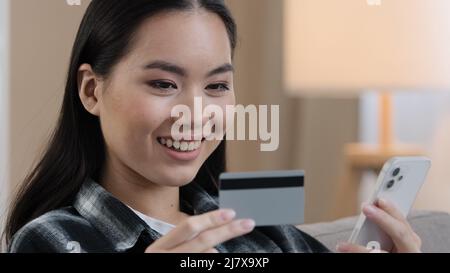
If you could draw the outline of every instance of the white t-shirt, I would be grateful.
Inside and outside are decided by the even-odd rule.
[[[148,216],[140,212],[135,210],[130,207],[130,209],[144,221],[148,226],[162,235],[165,235],[171,231],[171,230],[176,227],[173,225]]]

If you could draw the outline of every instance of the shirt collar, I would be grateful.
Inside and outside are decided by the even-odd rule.
[[[161,234],[151,228],[127,206],[117,199],[100,185],[92,179],[87,179],[83,184],[74,201],[74,207],[78,212],[107,238],[118,252],[122,252],[133,248],[143,234],[150,238],[149,243],[161,237]],[[201,186],[193,182],[180,188],[180,202],[181,210],[191,215],[201,214],[218,209],[218,202],[217,197],[209,195]]]
[[[145,232],[154,240],[160,237],[160,234],[150,228],[134,213],[124,204],[113,196],[100,185],[91,179],[88,179],[82,186],[75,199],[74,207],[78,212],[107,238],[118,252],[123,252],[133,247],[137,242],[141,235]]]
[[[206,213],[213,210],[217,210],[219,206],[218,203],[218,197],[215,195],[211,195],[205,190],[201,186],[194,182],[180,188],[181,204],[185,204],[182,208],[191,210],[192,214],[196,215]]]

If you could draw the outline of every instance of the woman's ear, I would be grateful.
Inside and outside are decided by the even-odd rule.
[[[101,98],[101,83],[92,69],[91,65],[87,64],[82,64],[78,71],[78,86],[79,96],[82,103],[84,107],[87,111],[93,115],[98,116],[100,115],[99,106],[99,101]]]

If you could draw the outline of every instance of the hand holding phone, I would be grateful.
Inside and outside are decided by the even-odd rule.
[[[370,204],[374,204],[380,198],[387,200],[394,204],[400,211],[405,218],[407,216],[415,200],[417,195],[425,180],[429,169],[431,165],[430,159],[423,157],[395,157],[385,163],[380,173],[374,190],[368,202]],[[350,237],[349,242],[355,244],[369,247],[374,246],[383,250],[391,250],[393,247],[393,243],[389,236],[384,232],[374,223],[368,219],[362,212]]]

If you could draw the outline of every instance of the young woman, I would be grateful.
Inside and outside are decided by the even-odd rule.
[[[323,245],[293,226],[280,226],[255,228],[252,219],[236,219],[233,210],[217,210],[217,177],[225,168],[225,142],[216,140],[189,141],[172,139],[171,128],[175,121],[171,116],[172,107],[180,104],[192,107],[195,97],[202,97],[204,105],[217,105],[224,108],[235,103],[232,58],[236,43],[236,25],[222,0],[93,0],[83,19],[73,48],[61,114],[53,136],[43,157],[25,181],[8,219],[6,236],[10,252],[292,252],[323,252],[328,251]],[[392,205],[380,202],[379,207],[366,207],[366,214],[381,226],[393,238],[397,251],[420,251],[420,240],[406,221]],[[340,251],[366,251],[364,246],[340,245]],[[201,117],[200,124],[209,121]]]

